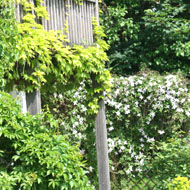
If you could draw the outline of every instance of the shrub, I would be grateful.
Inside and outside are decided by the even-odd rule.
[[[7,185],[9,185],[12,190],[23,189],[32,190],[36,189],[40,190],[51,189],[59,190],[70,189],[92,189],[89,183],[89,181],[85,174],[84,165],[82,161],[82,157],[77,146],[71,144],[65,136],[59,134],[56,128],[57,122],[49,113],[35,116],[21,114],[20,107],[7,93],[0,93],[0,139],[1,143],[0,148],[0,168],[2,172],[0,176],[0,184],[4,184],[8,181]]]
[[[168,184],[169,190],[189,190],[190,188],[190,180],[189,182],[188,178],[184,177],[179,177],[175,178],[169,185]]]
[[[13,66],[17,56],[18,56],[18,52],[16,48],[16,46],[18,39],[18,32],[16,24],[16,18],[15,20],[14,10],[12,6],[11,5],[12,0],[0,0],[0,47],[0,81],[1,91],[3,87],[4,88],[6,82],[4,78],[6,76],[11,74],[9,73]]]
[[[159,142],[166,142],[173,137],[178,138],[183,130],[187,134],[189,127],[188,123],[190,114],[190,96],[188,86],[188,82],[184,77],[179,74],[170,74],[162,76],[154,72],[145,72],[129,77],[114,77],[112,92],[109,94],[104,94],[108,97],[105,99],[108,135],[108,143],[111,173],[111,177],[113,185],[113,189],[125,189],[127,185],[126,179],[130,177],[142,177],[143,173],[150,170],[152,166],[150,164],[154,158],[156,152],[159,151],[158,146]],[[60,128],[62,132],[68,134],[69,138],[76,142],[80,143],[82,152],[85,152],[85,157],[88,158],[88,166],[90,167],[89,176],[96,176],[95,144],[93,119],[89,115],[85,105],[87,92],[84,89],[83,83],[81,83],[81,87],[76,90],[69,91],[62,94],[48,96],[48,102],[50,106],[50,110],[60,119]],[[158,169],[161,173],[162,168]],[[151,173],[148,177],[152,177]]]

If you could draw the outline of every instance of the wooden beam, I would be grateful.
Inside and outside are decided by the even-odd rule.
[[[85,0],[87,1],[95,3],[97,1],[95,0]]]
[[[110,190],[110,179],[109,164],[108,153],[107,138],[106,119],[105,111],[105,107],[104,100],[100,100],[99,103],[99,110],[97,115],[95,119],[96,137],[96,147],[97,153],[98,167],[99,185],[99,190]]]

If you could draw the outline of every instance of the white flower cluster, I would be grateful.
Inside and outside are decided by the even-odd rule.
[[[135,173],[142,172],[150,151],[149,147],[153,146],[156,142],[167,138],[173,134],[173,128],[187,121],[190,116],[190,94],[184,80],[180,76],[172,75],[161,76],[157,74],[151,73],[149,74],[144,74],[127,77],[122,77],[113,79],[114,86],[111,93],[104,93],[105,97],[107,126],[108,136],[108,146],[109,156],[112,161],[111,169],[118,173],[117,168],[119,164],[126,174],[134,175]],[[84,102],[85,102],[87,93],[84,89],[84,83],[81,83],[81,87],[74,91],[74,90],[67,95],[72,101],[73,104],[72,111],[63,117],[64,123],[62,123],[64,131],[68,134],[72,141],[81,143],[85,141],[87,137],[86,130],[89,125],[93,126],[87,119],[87,108]],[[83,147],[81,151],[81,155],[85,155],[88,151]],[[66,95],[59,95],[55,94],[56,98],[62,99]],[[94,172],[93,168],[89,167],[89,172]]]
[[[185,81],[181,76],[175,75],[170,75],[162,76],[152,73],[154,74],[143,74],[139,76],[138,75],[127,77],[122,77],[114,79],[114,87],[112,92],[105,99],[107,110],[106,114],[108,123],[107,122],[108,130],[108,146],[110,155],[118,155],[118,160],[128,160],[131,164],[126,166],[126,174],[142,171],[146,157],[144,153],[149,150],[149,147],[156,143],[157,140],[165,139],[171,135],[175,127],[181,125],[182,121],[186,122],[190,116],[190,93],[185,83]],[[123,161],[119,164],[126,165]],[[123,143],[127,141],[127,145]]]

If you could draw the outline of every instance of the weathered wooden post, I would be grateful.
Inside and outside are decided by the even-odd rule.
[[[106,122],[105,105],[104,100],[100,99],[98,105],[99,103],[99,109],[98,113],[95,118],[96,139],[96,148],[97,154],[98,170],[99,186],[99,190],[110,190],[110,179],[109,162],[108,153],[107,134]],[[98,0],[96,0],[96,17],[98,25],[99,25],[99,4]]]
[[[41,112],[41,100],[40,89],[38,90],[36,90],[31,93],[26,93],[26,98],[27,110],[31,115],[35,115]]]
[[[20,92],[14,89],[10,92],[10,94],[13,98],[17,99],[17,100],[21,106],[21,109],[22,113],[27,113],[26,97],[26,93],[23,91]]]
[[[97,154],[98,170],[99,186],[99,190],[110,190],[110,178],[109,163],[108,152],[107,135],[106,122],[105,105],[104,100],[100,99],[98,105],[99,103],[99,109],[98,113],[95,118],[96,139],[96,148]],[[98,0],[96,0],[96,17],[98,25],[99,25],[99,4]]]
[[[96,136],[96,144],[97,154],[98,166],[99,184],[99,190],[110,190],[110,181],[109,164],[108,153],[107,138],[106,119],[105,111],[105,107],[104,100],[100,100],[99,103],[99,110],[97,115],[96,116],[95,120]]]

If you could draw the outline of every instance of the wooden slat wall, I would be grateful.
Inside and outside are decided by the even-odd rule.
[[[66,23],[68,24],[68,38],[71,44],[73,44],[86,45],[84,46],[91,45],[94,41],[93,36],[93,32],[92,19],[96,17],[96,0],[83,0],[82,4],[80,6],[79,4],[74,2],[74,0],[45,0],[44,4],[47,8],[48,13],[49,11],[50,20],[43,20],[42,24],[43,22],[44,29],[48,30],[61,30],[61,32],[64,28]],[[22,7],[17,5],[16,8],[16,17],[19,22],[21,22],[23,15]],[[34,2],[34,0],[29,0],[30,2]]]

